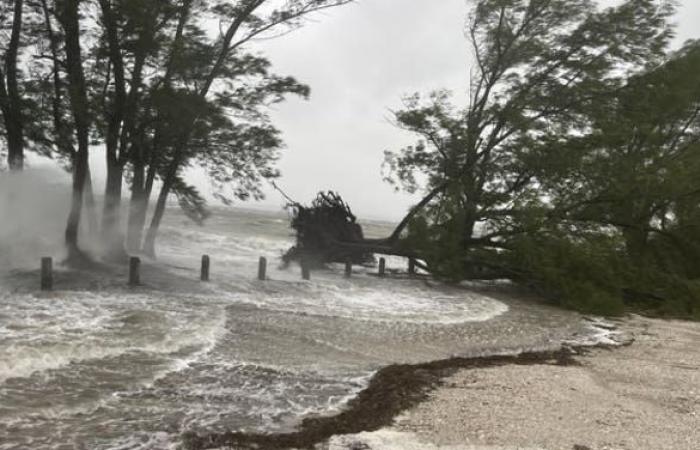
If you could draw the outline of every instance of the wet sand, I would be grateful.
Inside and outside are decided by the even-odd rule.
[[[503,364],[458,369],[452,373],[446,372],[425,400],[414,405],[396,417],[390,426],[374,432],[335,437],[321,447],[334,450],[354,448],[382,450],[441,449],[455,450],[468,449],[633,450],[650,449],[700,450],[700,323],[648,319],[634,316],[619,323],[619,329],[635,341],[630,345],[611,350],[599,348],[574,357],[566,364],[544,359],[528,364]]]

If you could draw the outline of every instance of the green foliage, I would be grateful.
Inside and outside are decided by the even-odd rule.
[[[520,280],[529,284],[557,304],[584,312],[608,315],[617,315],[624,312],[623,295],[619,280],[619,270],[623,265],[619,259],[619,243],[616,239],[594,236],[573,240],[565,236],[543,235],[538,237],[521,236],[514,242],[513,251],[504,256],[510,265],[517,268],[522,275]]]
[[[618,314],[630,307],[667,315],[697,317],[700,270],[700,83],[700,43],[692,41],[673,53],[667,47],[674,30],[669,20],[674,11],[673,2],[661,0],[626,0],[613,7],[600,10],[594,1],[474,0],[466,31],[476,58],[467,107],[453,107],[448,92],[436,92],[423,101],[418,95],[407,98],[404,110],[394,112],[397,125],[419,136],[420,141],[397,152],[386,152],[387,180],[414,193],[422,188],[432,194],[410,226],[404,243],[419,251],[434,274],[453,280],[502,276],[532,285],[558,304],[591,313]]]
[[[597,234],[572,239],[564,234],[548,234],[537,237],[521,236],[515,241],[512,251],[499,255],[501,259],[519,272],[517,280],[529,285],[556,304],[586,313],[614,316],[630,310],[658,316],[700,319],[700,280],[687,278],[680,273],[669,271],[662,258],[653,258],[643,261],[635,260],[628,254],[622,237]],[[668,253],[660,252],[667,260],[671,259]]]
[[[424,214],[413,219],[409,225],[407,237],[402,241],[402,245],[420,254],[430,268],[432,273],[436,276],[455,283],[463,279],[469,268],[469,264],[465,256],[465,252],[454,249],[464,249],[463,235],[460,231],[460,224],[456,217],[439,227],[431,226]]]

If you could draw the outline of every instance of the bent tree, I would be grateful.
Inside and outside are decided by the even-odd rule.
[[[543,146],[556,147],[562,138],[586,130],[590,123],[589,112],[594,105],[620,88],[629,74],[640,72],[661,60],[672,33],[668,20],[674,11],[671,2],[628,0],[615,7],[602,9],[592,0],[479,0],[472,3],[466,30],[473,54],[469,94],[462,106],[453,106],[448,92],[437,92],[424,99],[417,95],[407,98],[404,109],[394,112],[397,126],[421,136],[417,144],[386,154],[387,179],[410,191],[424,190],[429,193],[401,225],[409,227],[408,242],[421,253],[435,273],[454,278],[467,276],[474,260],[482,250],[498,251],[510,248],[510,239],[537,226],[533,218],[547,205],[539,190],[538,171],[554,161],[540,159],[533,163]]]
[[[221,105],[235,114],[241,112],[260,117],[261,107],[271,101],[280,101],[284,92],[306,94],[291,78],[273,79],[267,73],[268,63],[261,64],[261,59],[251,67],[252,74],[262,78],[262,84],[247,95],[244,85],[230,83],[226,81],[241,75],[241,68],[250,67],[251,56],[245,54],[244,47],[253,39],[276,33],[283,33],[301,25],[305,16],[321,10],[348,3],[352,0],[298,0],[290,2],[276,2],[272,0],[250,0],[237,2],[234,6],[227,2],[214,2],[212,9],[226,15],[228,24],[217,40],[200,47],[208,57],[203,71],[194,71],[199,77],[193,87],[185,88],[188,95],[200,102],[205,102],[213,96],[222,101]],[[144,252],[153,256],[157,234],[165,211],[167,199],[177,182],[181,171],[194,156],[191,145],[195,129],[202,120],[199,113],[194,112],[180,130],[160,173],[162,185],[143,245]],[[257,173],[263,176],[271,176],[272,172],[264,168]],[[224,93],[218,92],[224,88]]]

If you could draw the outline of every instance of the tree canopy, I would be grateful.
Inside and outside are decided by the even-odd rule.
[[[292,95],[308,97],[310,89],[290,76],[275,75],[268,60],[250,47],[254,39],[279,37],[303,25],[307,15],[351,2],[347,0],[14,0],[0,5],[0,28],[12,36],[9,42],[0,44],[3,60],[0,72],[0,110],[3,120],[0,129],[7,144],[7,165],[14,170],[22,170],[25,149],[58,159],[73,174],[73,199],[65,236],[70,259],[82,259],[78,243],[78,231],[85,203],[91,228],[98,228],[88,157],[92,145],[105,147],[107,175],[100,229],[105,258],[123,259],[128,251],[155,254],[155,241],[169,195],[174,194],[188,216],[199,222],[207,216],[204,199],[183,175],[190,166],[202,166],[216,188],[218,197],[225,201],[262,197],[262,181],[279,176],[274,166],[284,142],[267,115],[270,106]],[[131,186],[127,225],[123,230],[125,211],[122,202],[124,185]],[[159,187],[150,225],[146,227],[149,201]]]
[[[427,193],[419,208],[412,212],[402,244],[419,250],[433,273],[454,280],[473,277],[504,277],[523,281],[560,300],[568,299],[583,308],[619,310],[625,299],[656,299],[657,303],[673,299],[676,313],[700,314],[700,300],[696,282],[699,259],[697,230],[690,217],[697,218],[700,196],[697,187],[700,88],[697,42],[690,42],[677,52],[668,48],[674,30],[670,19],[675,10],[672,2],[629,0],[601,10],[594,1],[518,0],[473,0],[466,29],[474,57],[469,94],[464,107],[455,106],[448,91],[410,97],[394,117],[398,126],[420,136],[417,144],[386,154],[387,180],[402,188]],[[632,281],[641,275],[650,282],[643,286]]]

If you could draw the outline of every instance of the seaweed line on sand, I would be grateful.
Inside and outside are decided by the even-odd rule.
[[[441,385],[443,380],[459,370],[497,367],[507,365],[536,365],[549,364],[569,366],[581,365],[573,356],[585,354],[592,348],[614,349],[619,345],[607,344],[564,346],[557,350],[537,351],[526,352],[513,355],[495,355],[464,358],[458,357],[417,364],[397,364],[384,367],[375,374],[366,388],[350,401],[342,412],[332,416],[312,417],[304,419],[296,431],[284,433],[257,433],[233,432],[199,435],[191,432],[183,434],[183,447],[188,450],[199,450],[220,448],[273,450],[292,449],[311,449],[335,435],[355,434],[374,431],[392,424],[394,418],[404,411],[425,400],[432,391]],[[621,344],[629,345],[631,341]]]

